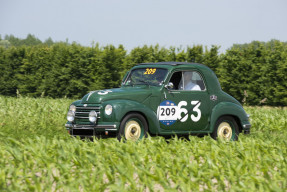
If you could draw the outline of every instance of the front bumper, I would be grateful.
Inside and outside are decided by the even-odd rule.
[[[91,137],[101,135],[105,135],[107,136],[112,133],[113,134],[117,133],[118,128],[117,130],[118,125],[117,123],[113,124],[101,124],[97,125],[85,124],[72,124],[66,123],[68,124],[65,124],[66,129],[69,133],[69,134],[73,136],[86,137]]]
[[[250,132],[251,124],[249,123],[245,123],[242,125],[244,134],[250,134]]]

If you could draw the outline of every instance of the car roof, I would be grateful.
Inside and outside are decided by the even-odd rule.
[[[141,67],[155,67],[155,66],[163,68],[171,69],[178,68],[178,69],[183,68],[191,68],[189,67],[196,68],[202,68],[200,69],[206,68],[210,69],[209,67],[203,64],[198,63],[182,62],[170,61],[168,62],[163,62],[147,63],[140,63],[136,65],[136,68]]]
[[[170,62],[166,62],[146,63],[142,63],[138,64],[132,68],[134,69],[146,67],[150,67],[150,68],[154,67],[158,67],[170,70],[176,70],[195,69],[199,69],[205,78],[207,82],[207,83],[211,88],[212,90],[217,91],[221,90],[221,88],[218,79],[213,71],[207,66],[203,64],[195,63],[184,62],[168,61]]]
[[[182,62],[168,61],[170,62],[163,62],[149,63],[141,63],[137,65],[174,65],[172,66],[179,65],[204,65],[202,64],[196,63]]]

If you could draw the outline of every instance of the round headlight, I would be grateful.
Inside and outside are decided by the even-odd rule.
[[[93,123],[95,123],[97,120],[97,113],[94,111],[90,111],[89,116],[89,121]]]
[[[75,112],[70,110],[69,110],[67,114],[67,119],[69,122],[73,122],[75,118]]]
[[[112,114],[112,110],[113,110],[112,106],[108,104],[107,106],[106,104],[105,111],[106,116],[107,115],[111,115]]]
[[[74,105],[70,105],[69,110],[75,112],[76,110],[76,106]]]

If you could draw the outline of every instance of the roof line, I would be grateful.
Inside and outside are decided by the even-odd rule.
[[[182,62],[168,61],[170,62],[163,62],[149,63],[140,63],[137,65],[204,65],[202,64],[196,63]]]

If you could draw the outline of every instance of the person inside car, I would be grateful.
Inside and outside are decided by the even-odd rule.
[[[180,82],[179,86],[179,90],[201,90],[200,86],[192,82],[192,72],[183,72],[183,77]]]

